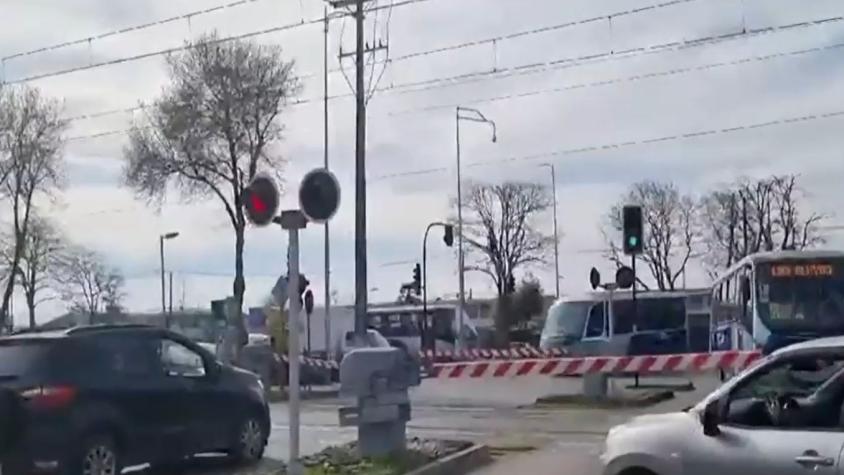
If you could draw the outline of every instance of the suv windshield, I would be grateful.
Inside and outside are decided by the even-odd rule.
[[[844,261],[836,258],[822,261],[789,261],[757,265],[757,297],[759,316],[772,332],[815,332],[844,331]]]
[[[48,347],[47,342],[41,342],[21,340],[22,341],[8,341],[0,344],[0,379],[4,378],[21,376],[31,371],[34,366],[40,361],[47,351]]]

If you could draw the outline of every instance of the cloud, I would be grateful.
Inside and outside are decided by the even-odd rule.
[[[415,91],[386,90],[375,95],[368,107],[367,168],[368,288],[378,288],[372,298],[392,298],[421,255],[421,237],[427,223],[448,217],[456,186],[455,105],[475,106],[497,123],[500,141],[493,145],[483,124],[461,123],[462,176],[465,180],[550,182],[544,161],[556,165],[564,293],[584,290],[589,267],[598,266],[608,277],[611,270],[595,251],[605,245],[598,228],[607,209],[634,180],[672,180],[694,196],[741,176],[800,173],[809,207],[834,216],[841,206],[840,118],[819,119],[730,132],[723,129],[833,111],[844,97],[839,49],[780,54],[833,45],[844,39],[844,22],[830,23],[679,49],[548,69],[541,73],[519,74]],[[841,15],[839,1],[824,0],[805,5],[781,0],[687,2],[644,12],[508,38],[503,36],[651,5],[649,0],[599,2],[532,0],[529,5],[501,0],[431,0],[394,9],[390,21],[390,57],[398,58],[414,52],[499,37],[468,47],[391,62],[379,86],[387,90],[401,84],[469,73],[496,71],[576,57]],[[225,214],[214,199],[186,205],[173,198],[157,213],[119,185],[124,136],[117,134],[67,143],[68,182],[62,205],[50,208],[69,238],[99,250],[130,275],[130,306],[154,310],[158,305],[158,234],[175,229],[183,234],[167,244],[168,262],[184,282],[187,305],[200,305],[230,290],[234,243]],[[176,47],[208,30],[239,34],[320,17],[323,2],[258,2],[6,63],[6,78]],[[100,0],[73,3],[41,0],[9,4],[7,16],[39,22],[40,29],[29,28],[31,21],[11,22],[0,35],[7,54],[208,7],[203,0],[182,0],[126,5]],[[317,24],[253,37],[256,42],[282,44],[287,58],[295,59],[309,103],[291,107],[282,115],[287,136],[272,150],[288,159],[283,207],[296,207],[296,185],[302,174],[323,164],[322,81],[322,26]],[[157,57],[35,81],[48,94],[63,98],[68,117],[152,102],[167,83],[163,57]],[[329,161],[342,186],[342,205],[331,225],[333,285],[347,302],[354,294],[354,100],[339,97],[329,103]],[[250,303],[283,271],[286,236],[277,229],[248,230],[246,260]],[[444,295],[456,291],[455,253],[433,238],[429,244],[431,291]],[[86,135],[128,128],[140,112],[122,112],[72,122],[68,135]],[[303,232],[303,263],[315,284],[322,282],[322,227],[313,226]],[[337,67],[337,53],[352,49],[352,24],[331,23],[330,68]],[[341,74],[330,74],[330,96],[348,94],[349,88]],[[645,144],[644,140],[716,129],[712,135]],[[476,294],[492,292],[486,278],[469,274],[467,284]],[[553,289],[553,269],[534,269],[546,289]],[[693,285],[706,283],[696,263],[688,274]],[[551,153],[587,147],[599,147],[590,153]],[[638,144],[603,150],[600,146],[627,142]],[[844,245],[841,235],[831,235],[830,246]],[[381,13],[378,27],[383,33],[387,17]],[[544,229],[550,230],[551,216],[543,216]],[[406,172],[431,169],[439,170],[419,175]],[[529,94],[578,85],[575,89]],[[733,62],[700,70],[685,69]]]

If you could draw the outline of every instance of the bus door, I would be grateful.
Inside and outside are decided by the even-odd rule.
[[[585,356],[609,354],[608,349],[612,333],[607,308],[607,302],[596,302],[589,308],[583,331],[582,337],[579,342],[572,345],[572,354],[579,356]]]

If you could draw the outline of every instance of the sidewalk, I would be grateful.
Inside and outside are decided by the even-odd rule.
[[[592,442],[558,442],[535,451],[503,457],[498,459],[491,465],[474,472],[470,475],[511,475],[515,474],[536,475],[601,475],[601,470],[598,458],[601,449],[600,445]]]

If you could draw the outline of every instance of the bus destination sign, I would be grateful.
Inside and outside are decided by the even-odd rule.
[[[777,278],[800,277],[830,277],[834,275],[834,269],[832,265],[828,264],[813,263],[809,264],[776,264],[771,267],[771,276]]]

